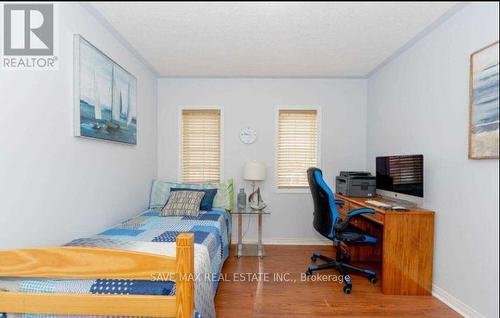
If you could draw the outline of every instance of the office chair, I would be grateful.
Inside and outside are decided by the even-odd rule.
[[[311,266],[306,271],[306,276],[311,276],[314,271],[331,268],[335,268],[344,278],[345,285],[343,289],[345,294],[349,294],[352,290],[352,283],[347,273],[349,272],[358,273],[366,275],[372,284],[376,282],[376,275],[374,271],[362,268],[349,264],[349,256],[348,244],[375,244],[377,239],[364,233],[350,224],[352,218],[365,213],[374,214],[376,210],[368,208],[363,208],[350,211],[347,215],[346,219],[342,220],[337,209],[337,205],[343,205],[344,201],[336,200],[333,193],[324,180],[320,169],[311,167],[307,170],[308,180],[314,204],[314,216],[313,225],[316,231],[336,244],[336,255],[335,259],[314,252],[311,259],[314,263],[319,258],[327,263]]]

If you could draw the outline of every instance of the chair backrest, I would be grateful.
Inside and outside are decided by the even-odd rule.
[[[335,202],[335,198],[332,190],[328,186],[324,180],[320,169],[312,167],[307,170],[308,180],[314,204],[314,215],[313,226],[320,234],[328,238],[333,238],[333,226],[340,217]]]

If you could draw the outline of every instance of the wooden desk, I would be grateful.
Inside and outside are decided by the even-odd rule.
[[[400,212],[378,208],[365,203],[368,198],[347,197],[336,194],[336,198],[347,202],[344,206],[338,208],[343,219],[348,211],[365,207],[376,209],[376,213],[372,215],[366,214],[353,220],[352,224],[365,231],[379,240],[375,247],[371,246],[351,246],[351,260],[362,262],[382,262],[382,290],[383,294],[402,295],[431,295],[432,287],[433,244],[434,230],[434,211],[415,208],[410,209],[410,211]],[[385,201],[378,198],[369,198],[370,200]]]

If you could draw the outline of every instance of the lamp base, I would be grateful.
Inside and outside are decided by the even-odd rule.
[[[252,181],[252,186],[253,190],[248,199],[250,204],[250,207],[253,209],[258,210],[262,209],[266,207],[266,205],[263,201],[260,192],[260,188],[255,189],[255,181]]]

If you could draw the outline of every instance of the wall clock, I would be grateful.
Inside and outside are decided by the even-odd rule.
[[[245,127],[240,130],[240,139],[242,143],[247,144],[251,144],[256,141],[257,135],[257,134],[255,130],[249,127]]]

